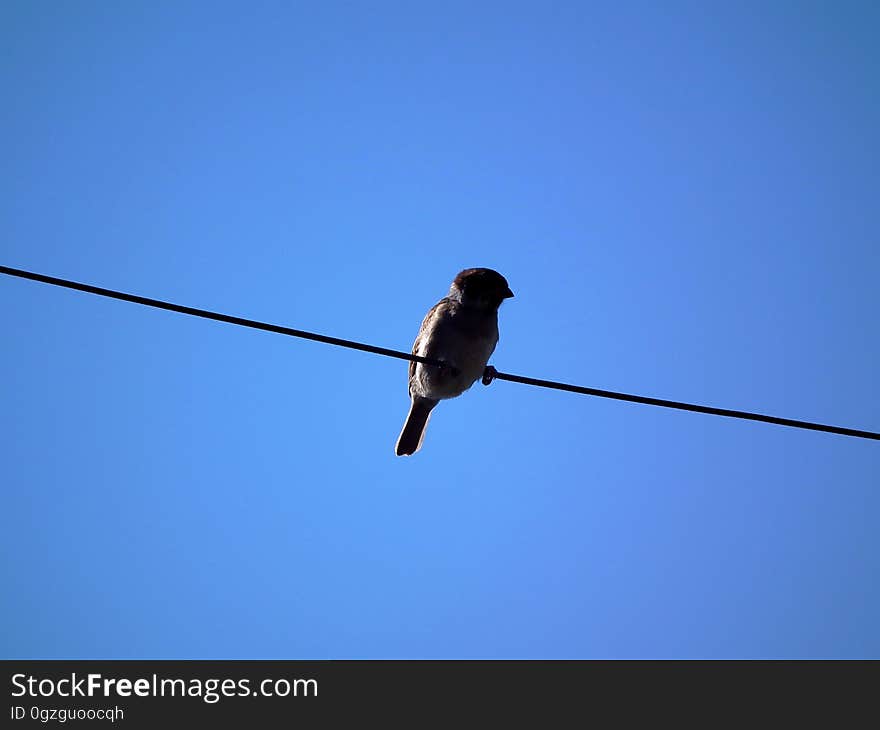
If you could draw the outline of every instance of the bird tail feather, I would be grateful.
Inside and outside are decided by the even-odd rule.
[[[424,435],[431,412],[436,405],[438,401],[416,396],[412,400],[412,404],[396,445],[396,455],[401,456],[414,454],[421,448]]]

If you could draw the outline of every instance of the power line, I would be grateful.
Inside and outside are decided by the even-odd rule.
[[[319,342],[438,367],[444,365],[443,361],[345,339],[333,337],[158,300],[0,265],[0,273],[21,278],[188,315]],[[599,397],[720,416],[757,421],[790,427],[824,432],[853,437],[880,440],[880,433],[728,409],[719,408],[585,387],[500,372],[490,365],[486,370],[482,382],[487,386],[495,379]]]
[[[497,372],[490,365],[483,377],[483,383],[488,385],[494,378],[535,386],[612,399],[713,415],[757,421],[785,426],[876,440],[880,440],[880,433],[822,424],[742,411],[700,405],[604,390]]]
[[[0,273],[93,294],[189,315],[237,325],[369,352],[376,354],[437,366],[444,365],[439,360],[417,356],[411,354],[367,344],[243,318],[177,304],[54,277],[0,265]]]

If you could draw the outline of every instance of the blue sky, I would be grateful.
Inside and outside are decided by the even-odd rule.
[[[3,173],[0,182],[2,264],[398,349],[409,349],[424,313],[463,267],[490,266],[507,277],[517,297],[503,305],[494,364],[506,372],[879,431],[880,191],[880,13],[874,3],[348,3],[4,3],[0,7]],[[392,451],[408,406],[405,363],[6,278],[0,281],[3,482],[2,656],[9,658],[408,658],[880,657],[880,447],[874,442],[608,401],[496,381],[437,407],[420,454],[401,460]]]

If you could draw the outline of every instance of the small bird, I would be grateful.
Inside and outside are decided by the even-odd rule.
[[[483,268],[472,268],[461,271],[453,281],[448,294],[429,310],[422,323],[412,349],[412,354],[442,361],[443,367],[409,362],[409,388],[411,407],[396,445],[396,455],[412,455],[420,449],[431,412],[440,400],[458,397],[482,376],[499,338],[497,319],[498,310],[503,300],[514,296],[503,276],[494,270]]]

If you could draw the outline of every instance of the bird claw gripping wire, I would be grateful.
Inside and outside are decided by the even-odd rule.
[[[486,386],[490,385],[496,376],[498,371],[492,366],[490,365],[485,368],[482,378],[482,384]]]

